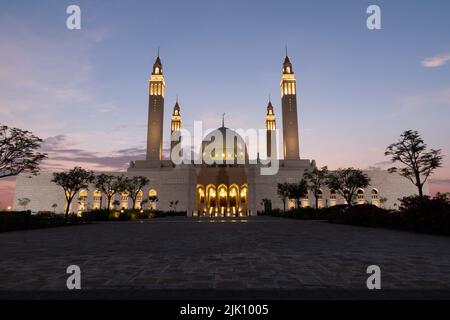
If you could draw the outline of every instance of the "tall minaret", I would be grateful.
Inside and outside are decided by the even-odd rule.
[[[267,111],[265,123],[266,131],[266,142],[267,154],[267,158],[276,158],[277,154],[277,151],[275,143],[276,141],[276,120],[272,104],[271,103],[270,99],[267,107]],[[272,149],[272,143],[274,143],[274,149]]]
[[[162,160],[163,125],[164,106],[165,83],[162,69],[162,65],[158,51],[158,55],[154,64],[152,73],[150,78],[149,93],[149,102],[148,125],[147,148],[147,160]]]
[[[292,68],[292,65],[288,57],[286,51],[286,56],[283,65],[283,72],[280,85],[281,93],[282,113],[283,135],[283,145],[284,159],[291,160],[300,158],[299,151],[298,123],[297,112],[296,85],[295,75]]]
[[[180,107],[178,103],[178,98],[174,107],[171,119],[171,154],[175,145],[179,143],[181,138],[180,132],[181,133],[182,122],[180,110]]]

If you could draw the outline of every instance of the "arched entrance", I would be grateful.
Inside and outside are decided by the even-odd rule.
[[[245,183],[240,189],[236,183],[229,186],[222,184],[216,186],[211,184],[206,186],[197,183],[196,190],[197,212],[197,216],[224,217],[246,216],[248,209],[248,187]]]

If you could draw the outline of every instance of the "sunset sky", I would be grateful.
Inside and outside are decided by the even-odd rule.
[[[8,1],[0,0],[0,124],[29,130],[44,139],[43,148],[49,155],[42,170],[60,170],[78,165],[96,170],[125,170],[129,161],[145,157],[149,75],[159,46],[166,82],[164,139],[168,142],[171,110],[178,95],[184,127],[192,128],[194,120],[202,120],[205,128],[220,127],[222,113],[226,112],[226,126],[232,128],[263,128],[267,102],[270,93],[280,129],[281,117],[279,85],[286,44],[297,78],[301,158],[315,159],[319,166],[327,165],[332,169],[347,166],[386,169],[389,165],[382,152],[406,129],[418,130],[430,148],[443,148],[444,165],[432,178],[431,191],[450,191],[450,1],[236,1]],[[68,30],[66,9],[71,3],[81,6],[82,30]],[[382,30],[368,30],[366,9],[372,3],[381,7]],[[15,179],[1,179],[0,184],[0,209],[11,204]]]

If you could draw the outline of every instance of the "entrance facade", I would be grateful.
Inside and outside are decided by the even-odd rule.
[[[201,184],[197,184],[196,189],[196,196],[197,212],[198,216],[221,217],[228,217],[247,216],[248,212],[248,185],[246,184],[242,185],[234,184],[229,185],[223,184],[216,185],[212,184],[205,185]]]

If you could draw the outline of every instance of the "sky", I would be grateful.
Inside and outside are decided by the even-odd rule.
[[[315,159],[319,166],[326,165],[332,169],[351,166],[363,169],[384,169],[390,166],[383,153],[387,146],[396,141],[402,132],[409,129],[418,130],[429,147],[443,149],[444,165],[432,176],[431,191],[450,191],[450,36],[450,1],[444,1],[238,1],[98,1],[8,1],[0,0],[0,124],[29,130],[43,139],[43,149],[50,156],[42,166],[43,170],[63,170],[77,165],[96,170],[125,170],[129,161],[145,158],[149,76],[159,46],[166,84],[164,138],[168,146],[170,115],[177,95],[185,128],[192,128],[195,120],[202,120],[204,129],[219,127],[224,111],[226,126],[235,129],[263,128],[269,93],[281,128],[281,111],[279,86],[286,45],[296,75],[301,158]],[[11,204],[15,185],[14,178],[0,180],[0,209]],[[81,7],[81,30],[68,30],[66,7],[74,3]],[[381,30],[368,30],[366,8],[373,3],[381,8]]]

